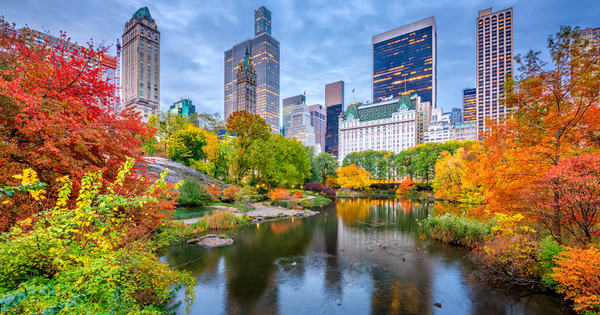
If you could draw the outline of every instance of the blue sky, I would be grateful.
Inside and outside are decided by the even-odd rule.
[[[253,35],[254,10],[264,4],[272,13],[272,35],[281,42],[281,94],[283,98],[306,92],[307,104],[324,103],[325,84],[341,80],[346,82],[345,104],[352,102],[351,90],[355,88],[355,101],[371,100],[371,36],[435,15],[438,31],[438,105],[447,111],[454,107],[461,107],[461,90],[475,85],[475,21],[478,11],[491,7],[496,11],[510,7],[514,8],[514,54],[525,54],[529,49],[545,51],[547,36],[556,33],[562,25],[589,27],[600,27],[600,1],[578,1],[540,0],[518,1],[505,0],[493,1],[455,0],[420,1],[356,0],[335,1],[329,0],[276,0],[272,1],[216,0],[187,1],[182,0],[144,1],[68,1],[0,0],[1,13],[7,21],[40,30],[46,28],[55,36],[62,30],[75,41],[82,44],[92,39],[96,44],[104,40],[113,46],[123,33],[124,25],[139,8],[147,5],[161,32],[161,109],[165,110],[173,102],[182,98],[190,98],[200,111],[223,113],[223,52],[237,43]]]

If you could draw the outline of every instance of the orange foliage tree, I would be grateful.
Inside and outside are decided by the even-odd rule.
[[[273,190],[268,193],[268,197],[272,200],[277,201],[285,200],[289,198],[290,196],[290,194],[288,190],[280,188],[278,188]]]
[[[558,282],[558,292],[564,294],[566,299],[572,299],[575,303],[574,308],[576,311],[587,314],[597,314],[600,310],[600,252],[596,247],[591,247],[587,249],[571,248],[567,247],[567,251],[561,252],[556,261],[558,266],[553,268],[553,273],[549,276]]]
[[[397,193],[405,194],[410,192],[410,190],[414,187],[414,183],[411,177],[410,176],[406,176],[400,183],[396,192]]]
[[[523,57],[514,57],[522,74],[506,83],[504,104],[510,111],[510,117],[500,117],[505,120],[499,124],[488,120],[485,127],[490,130],[484,136],[484,146],[486,150],[470,168],[469,172],[476,175],[476,182],[486,188],[485,197],[489,212],[525,212],[528,204],[523,200],[524,190],[532,185],[550,168],[559,164],[564,157],[575,152],[598,152],[599,147],[598,134],[600,130],[600,81],[597,76],[600,69],[600,59],[597,49],[585,54],[584,49],[589,43],[581,38],[578,28],[563,27],[555,36],[549,36],[548,43],[551,59],[550,65],[539,59],[539,52],[530,51]],[[560,235],[560,213],[555,207],[555,234]]]
[[[131,111],[124,111],[119,118],[105,107],[113,103],[114,86],[103,80],[99,64],[100,56],[108,50],[104,47],[95,47],[90,42],[87,47],[75,48],[67,43],[68,39],[63,33],[58,44],[48,42],[43,45],[36,44],[27,30],[20,31],[0,17],[0,186],[16,185],[18,181],[12,176],[20,173],[25,169],[33,169],[41,182],[47,183],[48,199],[53,200],[60,185],[55,180],[67,174],[75,179],[80,178],[87,172],[102,171],[104,181],[112,181],[117,174],[119,166],[129,157],[141,161],[140,139],[149,139],[153,134],[154,130],[141,122],[139,116]],[[31,203],[15,198],[13,205],[0,205],[0,211],[3,215],[1,230],[5,230],[20,218],[25,218],[51,205],[43,202]],[[132,180],[127,180],[124,185],[129,193],[142,190],[150,184]]]

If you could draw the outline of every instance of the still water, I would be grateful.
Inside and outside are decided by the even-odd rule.
[[[473,273],[476,269],[467,256],[468,250],[434,241],[419,239],[417,224],[428,216],[451,210],[428,203],[403,199],[382,200],[374,199],[342,199],[315,216],[301,219],[288,219],[247,225],[230,231],[229,235],[235,239],[234,246],[210,249],[189,245],[171,246],[162,258],[172,266],[191,271],[198,283],[192,314],[572,314],[567,305],[554,295],[533,293],[522,288],[508,289],[491,285],[478,279]],[[183,305],[177,312],[184,314]],[[441,303],[440,309],[433,303]]]

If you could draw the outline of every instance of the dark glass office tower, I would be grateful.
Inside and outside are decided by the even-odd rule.
[[[255,35],[257,35],[261,32],[265,32],[269,34],[270,36],[271,32],[271,12],[263,6],[256,10],[255,11]]]
[[[339,116],[344,110],[344,81],[339,81],[333,83],[327,84],[325,88],[326,123],[325,146],[324,151],[336,157],[338,156],[339,148],[339,143],[338,139],[339,135]]]
[[[267,31],[261,31],[252,38],[243,41],[235,45],[224,53],[224,107],[225,121],[234,110],[237,97],[236,89],[237,81],[237,68],[240,62],[245,56],[246,47],[249,48],[250,55],[256,74],[256,113],[266,120],[271,127],[273,133],[280,133],[279,123],[280,111],[280,45],[279,41],[270,35],[270,23]],[[270,19],[270,11],[268,15]]]
[[[372,37],[372,84],[373,102],[390,97],[397,98],[403,95],[411,95],[418,94],[423,102],[431,102],[433,108],[437,108],[437,29],[434,16]]]
[[[476,113],[477,109],[476,104],[476,93],[477,91],[475,87],[470,89],[463,89],[463,122],[465,123],[472,122],[476,122],[477,118],[476,117]]]

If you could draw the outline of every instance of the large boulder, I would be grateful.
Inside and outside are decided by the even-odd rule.
[[[167,182],[176,183],[191,177],[196,179],[201,185],[215,185],[219,187],[219,190],[231,186],[223,182],[201,173],[180,163],[175,162],[169,159],[156,157],[145,157],[146,166],[148,170],[148,174],[154,177],[158,178],[160,174],[167,168],[169,171],[165,179]]]

